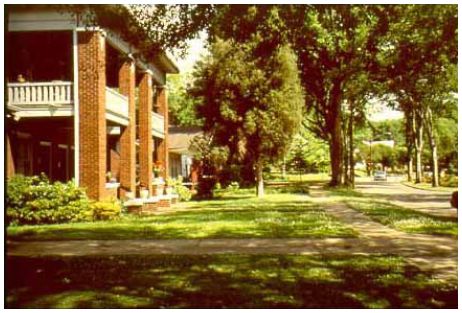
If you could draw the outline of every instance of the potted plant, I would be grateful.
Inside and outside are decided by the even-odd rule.
[[[161,174],[163,167],[162,169],[162,164],[158,161],[153,164],[153,175],[155,178],[160,176],[160,172]]]

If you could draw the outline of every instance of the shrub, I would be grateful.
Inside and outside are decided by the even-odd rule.
[[[440,178],[440,185],[446,187],[458,187],[458,177],[454,175],[446,175]]]
[[[239,190],[240,187],[238,182],[234,181],[230,183],[231,184],[227,186],[226,190],[229,191],[234,192],[238,190]]]
[[[96,201],[91,203],[89,207],[88,213],[86,215],[94,221],[103,220],[111,220],[119,218],[121,214],[122,207],[119,201],[115,199],[104,201]]]
[[[8,180],[7,185],[6,203],[7,209],[7,216],[6,221],[8,225],[39,224],[49,224],[79,221],[85,219],[84,213],[89,209],[89,201],[83,189],[76,187],[72,181],[65,183],[60,182],[50,183],[47,177],[43,175],[39,176],[26,177],[21,175],[16,175]]]
[[[178,179],[168,179],[167,181],[167,185],[173,187],[173,192],[179,196],[179,200],[182,201],[188,201],[190,200],[192,196],[192,192],[186,187],[182,185],[183,180],[182,176],[178,176]]]

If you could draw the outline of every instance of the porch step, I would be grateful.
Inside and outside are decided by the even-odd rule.
[[[129,213],[138,214],[151,214],[155,212],[159,208],[169,208],[173,204],[178,202],[178,195],[174,194],[170,194],[172,195],[167,195],[155,196],[145,199],[138,198],[125,201],[123,205],[126,207]]]

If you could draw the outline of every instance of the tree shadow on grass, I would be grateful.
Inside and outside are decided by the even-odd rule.
[[[119,222],[98,223],[79,226],[69,224],[56,227],[47,227],[28,228],[23,231],[19,231],[8,238],[19,241],[34,240],[51,240],[120,239],[184,239],[207,238],[272,238],[349,237],[355,236],[355,231],[331,217],[318,207],[312,204],[288,202],[281,202],[276,205],[269,203],[262,207],[233,208],[219,209],[211,208],[201,211],[183,211],[143,218],[134,218]]]
[[[7,308],[54,308],[58,307],[79,308],[159,308],[163,307],[172,308],[362,308],[367,307],[390,308],[457,308],[457,287],[433,281],[430,274],[405,264],[402,259],[390,256],[322,257],[260,255],[174,256],[136,256],[41,258],[7,257],[6,295]]]

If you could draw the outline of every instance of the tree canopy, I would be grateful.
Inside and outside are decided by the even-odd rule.
[[[274,51],[270,57],[260,58],[255,55],[256,42],[238,43],[228,40],[219,40],[211,46],[211,54],[198,63],[194,74],[196,78],[190,93],[199,99],[198,112],[204,119],[204,130],[213,133],[215,143],[229,148],[231,158],[238,160],[248,160],[253,164],[257,174],[257,182],[262,183],[262,170],[265,163],[277,160],[288,147],[294,134],[298,131],[302,114],[304,99],[302,90],[298,76],[296,57],[288,46],[284,46]],[[259,188],[258,193],[262,196],[263,190]]]

